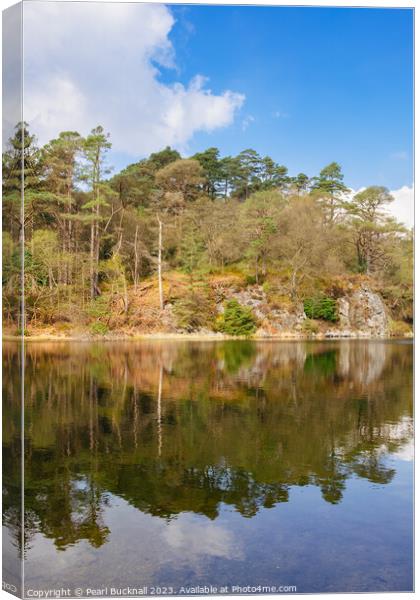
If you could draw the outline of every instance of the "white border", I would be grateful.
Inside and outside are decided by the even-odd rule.
[[[284,2],[271,0],[260,1],[256,0],[228,0],[224,2],[217,0],[208,0],[204,2],[185,0],[181,2],[149,0],[150,3],[165,4],[205,4],[218,5],[222,4],[239,5],[299,6],[340,7],[364,7],[371,8],[375,7],[388,8],[415,8],[416,0],[383,0],[379,2],[375,0],[357,0],[353,3],[345,0],[337,0],[333,2],[326,0],[318,0],[314,2],[307,0],[289,0]],[[325,599],[343,597],[347,600],[360,600],[360,594],[350,593],[346,594],[316,594],[316,598]],[[413,597],[414,593],[388,593],[376,593],[377,599],[388,598],[399,600],[404,600],[408,597]],[[420,45],[415,43],[415,75],[420,62],[419,49]],[[17,3],[13,0],[0,0],[0,6],[2,10]],[[417,243],[415,250],[416,265],[415,274],[418,274],[420,251]],[[419,170],[419,159],[415,152],[414,181]],[[13,597],[6,592],[0,591],[0,600],[9,600]],[[269,599],[280,600],[291,595],[285,594],[281,595],[270,595]],[[137,0],[100,0],[104,2],[134,2]],[[414,147],[420,138],[419,132],[415,128]],[[415,553],[415,575],[418,575],[418,566],[417,553]],[[417,85],[418,78],[415,76],[415,99],[418,100]],[[264,596],[259,595],[255,596],[250,595],[246,598],[260,600]],[[420,362],[416,352],[415,361],[416,373]],[[419,307],[420,300],[416,294],[415,309]],[[416,521],[415,526],[415,535],[417,540],[419,531]],[[221,596],[220,598],[232,599],[237,598],[236,596]],[[199,599],[203,600],[209,596],[194,596]],[[416,461],[415,472],[417,481],[418,466]],[[415,211],[415,227],[417,224],[417,211]],[[415,101],[415,115],[418,101]],[[53,0],[64,2],[73,0]],[[80,2],[92,0],[77,0]],[[0,105],[1,103],[1,88],[0,90]],[[417,398],[417,389],[414,397]],[[25,0],[29,2],[37,0]]]

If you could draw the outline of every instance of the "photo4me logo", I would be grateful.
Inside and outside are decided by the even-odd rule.
[[[268,585],[248,585],[242,586],[238,585],[226,586],[221,586],[206,585],[202,586],[189,586],[181,587],[178,591],[178,595],[202,595],[225,594],[258,594],[281,593],[287,592],[290,593],[297,592],[297,587],[290,585],[282,585],[278,586]]]

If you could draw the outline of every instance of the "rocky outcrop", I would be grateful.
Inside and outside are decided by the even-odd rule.
[[[255,285],[257,286],[250,286],[240,291],[232,292],[229,296],[230,299],[235,299],[242,305],[250,307],[258,320],[263,320],[269,313],[270,309],[266,295],[261,286]]]
[[[385,306],[380,296],[372,291],[368,286],[363,285],[353,293],[338,300],[339,323],[342,330],[350,330],[360,335],[364,335],[376,337],[385,337],[388,333],[388,318]]]
[[[306,318],[302,303],[298,303],[297,305],[280,308],[276,308],[270,311],[267,321],[264,325],[264,330],[273,335],[275,335],[290,332],[300,332],[302,328],[302,324]]]
[[[388,318],[385,305],[380,296],[376,293],[366,284],[362,284],[337,300],[339,321],[335,324],[322,321],[318,321],[319,331],[317,335],[328,338],[380,337],[386,337],[388,333]],[[216,308],[219,313],[223,312],[225,300],[235,299],[242,305],[250,307],[259,322],[258,337],[284,336],[300,337],[307,335],[303,330],[302,326],[305,321],[306,317],[302,303],[271,306],[262,286],[255,285],[242,289],[226,289],[220,298]]]
[[[302,324],[306,317],[301,303],[294,306],[272,307],[269,302],[262,286],[254,285],[241,290],[232,292],[226,295],[226,299],[235,299],[242,305],[250,307],[257,318],[260,326],[257,332],[257,336],[266,337],[299,332]],[[218,305],[218,312],[223,312],[223,302]]]

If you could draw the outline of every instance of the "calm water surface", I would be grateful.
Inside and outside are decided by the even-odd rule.
[[[9,416],[5,425],[4,519],[5,571],[10,580],[16,575],[19,555],[24,557],[26,590],[53,588],[172,586],[176,592],[181,586],[295,585],[298,592],[412,590],[412,343],[372,341],[318,342],[160,342],[100,343],[28,343],[26,348],[25,413],[25,537],[20,537],[19,456],[19,353],[15,343],[4,344],[3,365],[4,406]]]

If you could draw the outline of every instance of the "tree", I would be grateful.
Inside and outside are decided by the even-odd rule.
[[[234,190],[234,195],[241,199],[247,199],[252,191],[252,185],[261,182],[258,178],[262,169],[262,159],[256,151],[252,149],[246,149],[237,156],[235,162],[232,164],[234,177],[233,177],[235,189]]]
[[[159,170],[156,174],[156,182],[160,190],[156,195],[154,203],[157,222],[158,222],[158,254],[157,265],[160,309],[163,309],[164,305],[163,290],[162,266],[163,248],[163,235],[164,221],[166,216],[180,214],[185,206],[186,202],[192,201],[197,197],[200,192],[200,186],[203,182],[202,168],[198,161],[191,159],[180,159],[171,163]]]
[[[91,132],[84,142],[83,147],[85,161],[86,163],[84,176],[91,189],[91,199],[83,205],[83,209],[90,211],[90,256],[90,296],[93,301],[100,293],[98,286],[98,272],[100,241],[100,224],[102,217],[101,212],[101,208],[108,207],[109,204],[104,193],[105,187],[102,182],[104,174],[108,171],[105,164],[105,160],[106,152],[111,148],[111,144],[109,140],[109,134],[105,134],[104,129],[100,126],[96,126]]]
[[[355,195],[353,199],[344,205],[347,213],[350,217],[358,259],[359,270],[369,275],[383,265],[387,257],[387,250],[384,244],[386,239],[404,231],[403,227],[399,224],[383,209],[395,199],[385,187],[371,186]]]
[[[3,294],[5,325],[15,332],[25,327],[19,320],[20,287],[25,286],[29,330],[36,325],[55,324],[64,330],[71,325],[92,326],[97,334],[124,325],[150,327],[165,315],[156,315],[157,304],[154,279],[159,290],[159,307],[164,309],[166,285],[169,297],[174,298],[174,313],[180,326],[189,330],[213,324],[215,304],[225,298],[227,289],[245,285],[264,280],[268,303],[273,306],[310,299],[337,298],[346,291],[355,273],[368,274],[372,287],[380,291],[397,329],[412,322],[413,236],[385,211],[392,199],[387,189],[373,186],[349,199],[339,164],[331,162],[314,180],[302,172],[291,178],[286,167],[250,148],[233,157],[222,157],[217,147],[208,148],[185,160],[170,146],[130,165],[111,178],[106,162],[111,140],[101,126],[94,129],[86,139],[71,131],[60,133],[40,150],[26,123],[20,123],[3,154],[3,214],[4,244]],[[26,265],[22,279],[22,256]]]
[[[46,199],[47,203],[46,210],[51,212],[62,234],[62,251],[71,254],[73,246],[74,212],[74,205],[73,196],[76,188],[78,175],[78,166],[77,159],[82,150],[83,140],[77,132],[68,131],[60,133],[58,138],[53,140],[42,149],[43,159],[45,166],[45,187],[50,193]],[[72,270],[66,268],[63,274],[65,283],[72,283]]]
[[[303,173],[299,173],[299,174],[292,178],[291,181],[292,185],[296,191],[298,197],[303,193],[307,192],[308,189],[310,184],[310,179],[307,175]]]
[[[189,205],[189,212],[194,214],[194,219],[197,224],[205,251],[205,261],[211,269],[224,267],[241,259],[245,251],[245,235],[240,216],[242,205],[238,200],[228,198],[223,202],[215,204],[209,197],[201,196],[194,202]]]
[[[194,209],[193,204],[184,215],[182,225],[182,237],[179,252],[179,262],[182,269],[188,276],[188,283],[182,297],[176,302],[175,312],[179,326],[189,331],[193,331],[205,326],[209,326],[213,320],[213,309],[210,289],[203,276],[202,269],[205,265],[205,248],[201,224],[198,219],[199,215]]]
[[[335,251],[334,239],[332,230],[328,228],[329,235],[326,235],[322,209],[312,197],[303,197],[296,199],[282,210],[279,225],[282,233],[281,237],[276,237],[272,244],[272,251],[278,263],[286,267],[289,273],[289,293],[292,300],[299,298],[302,286],[310,282],[322,273],[328,272],[328,263],[336,264],[339,271],[338,257],[332,262]]]
[[[166,192],[181,194],[183,202],[188,202],[196,199],[200,193],[202,184],[204,183],[203,170],[199,162],[193,159],[180,159],[172,162],[158,171],[155,177],[157,186]]]
[[[331,226],[335,221],[339,210],[342,206],[343,194],[350,192],[343,182],[344,177],[342,173],[341,167],[337,162],[332,162],[320,171],[319,176],[314,178],[312,189],[319,198],[324,209],[327,223]]]
[[[151,251],[153,244],[154,234],[152,222],[153,220],[151,211],[141,206],[137,208],[129,207],[125,212],[122,227],[125,233],[125,237],[121,244],[120,253],[124,260],[128,270],[131,272],[131,276],[133,283],[135,293],[141,277],[149,274],[154,260]]]
[[[247,255],[253,265],[254,269],[256,283],[258,284],[260,279],[260,272],[265,277],[267,270],[267,264],[273,245],[273,240],[274,236],[278,235],[278,229],[279,213],[283,203],[282,198],[278,192],[257,192],[250,197],[243,205],[242,215],[243,223],[242,228],[247,240]]]
[[[230,156],[226,156],[220,160],[221,193],[226,200],[230,193],[234,187],[235,180],[238,167],[238,163],[237,159]]]
[[[130,165],[113,177],[109,182],[110,187],[117,193],[120,203],[126,208],[130,206],[137,207],[146,207],[156,186],[155,181],[155,166],[147,160],[144,160]]]
[[[262,159],[260,176],[261,182],[260,184],[256,183],[254,187],[264,190],[276,189],[282,192],[284,192],[291,179],[287,174],[288,170],[285,166],[276,164],[270,157],[267,156]]]
[[[151,154],[147,162],[152,167],[155,172],[165,167],[171,163],[182,158],[179,152],[167,146],[166,148],[161,151]]]
[[[42,186],[42,177],[43,169],[42,158],[35,135],[30,135],[27,122],[21,122],[15,126],[15,135],[9,139],[7,150],[3,154],[2,160],[3,168],[3,214],[4,226],[16,239],[23,240],[25,228],[30,227],[29,236],[33,229],[36,212],[36,201],[43,197]],[[24,204],[22,206],[22,196]]]
[[[218,195],[221,182],[224,178],[223,167],[220,160],[220,151],[216,148],[212,147],[201,153],[196,153],[192,158],[198,161],[202,167],[202,171],[205,182],[204,185],[204,191],[213,199]]]
[[[250,336],[256,331],[257,323],[256,319],[250,307],[242,306],[237,300],[233,299],[226,302],[223,314],[219,319],[217,326],[218,330],[229,335],[240,336]]]
[[[335,299],[325,296],[318,296],[305,299],[303,303],[305,313],[308,318],[313,319],[320,319],[334,322],[338,321],[337,304]]]
[[[202,264],[205,250],[200,224],[194,211],[190,209],[183,219],[182,228],[182,234],[179,251],[179,263],[184,272],[188,274],[192,285],[197,271]]]

